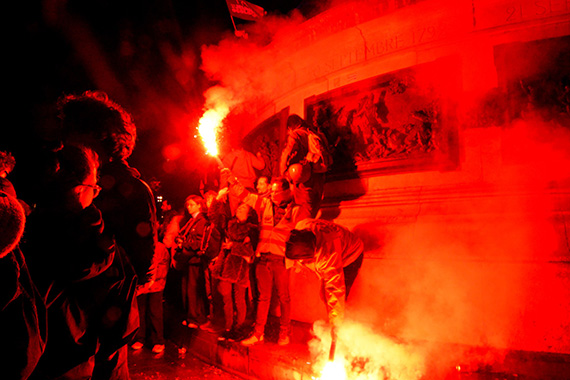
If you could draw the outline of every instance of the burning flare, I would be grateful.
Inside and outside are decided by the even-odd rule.
[[[201,118],[200,117],[198,130],[206,149],[206,153],[217,158],[218,153],[217,136],[218,130],[223,120],[229,112],[229,108],[225,106],[218,106],[217,108],[206,110]]]
[[[355,321],[345,321],[339,330],[333,359],[330,354],[332,348],[330,330],[324,321],[316,321],[313,326],[314,339],[309,342],[309,347],[314,359],[313,368],[318,377],[314,377],[315,380],[418,380],[422,378],[425,372],[426,350],[420,346],[398,342],[381,334],[375,333],[369,326],[361,324]]]
[[[327,362],[321,372],[320,380],[347,380],[347,375],[346,370],[344,366],[344,360],[335,359],[337,360]]]

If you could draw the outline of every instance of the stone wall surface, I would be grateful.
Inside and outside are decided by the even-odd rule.
[[[456,132],[454,166],[445,168],[407,168],[398,172],[379,171],[348,177],[329,175],[321,216],[349,227],[363,238],[366,248],[364,263],[348,303],[348,315],[358,322],[370,324],[378,331],[410,341],[446,342],[476,346],[570,354],[570,112],[553,104],[532,108],[532,101],[513,105],[513,78],[548,73],[548,55],[555,54],[568,63],[570,27],[570,2],[557,0],[485,1],[456,1],[428,0],[358,23],[342,4],[304,23],[292,37],[275,42],[274,51],[296,51],[281,58],[275,69],[284,80],[265,116],[289,106],[291,113],[304,114],[305,99],[383,74],[448,57],[457,62],[457,72],[446,77],[454,86],[452,99],[446,99],[446,120]],[[325,308],[319,296],[319,283],[315,275],[304,270],[292,275],[293,318],[309,323],[326,317]],[[519,43],[521,52],[513,55]]]

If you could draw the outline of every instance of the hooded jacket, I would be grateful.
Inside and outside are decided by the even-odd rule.
[[[295,230],[309,229],[316,235],[316,248],[314,260],[298,260],[301,264],[315,272],[322,282],[322,290],[326,305],[329,321],[334,326],[339,325],[344,319],[346,291],[343,268],[351,264],[363,253],[364,248],[363,241],[346,228],[330,221],[318,219],[305,219],[296,224]]]

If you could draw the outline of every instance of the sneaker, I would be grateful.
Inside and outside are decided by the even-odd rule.
[[[162,353],[165,349],[165,345],[163,344],[157,344],[153,346],[152,351],[154,353],[159,354],[157,353]]]
[[[290,339],[288,333],[288,329],[280,329],[279,336],[277,344],[280,346],[288,345],[290,343]]]
[[[288,335],[281,336],[281,333],[277,343],[280,346],[288,345],[290,343],[290,339]]]
[[[195,323],[191,322],[187,322],[187,325],[186,326],[191,329],[197,329],[198,327],[199,326]]]
[[[143,348],[144,344],[142,342],[138,342],[138,341],[134,343],[131,346],[132,349],[135,350],[139,350]]]
[[[264,338],[264,334],[258,335],[255,333],[250,336],[250,337],[246,339],[241,341],[241,344],[245,346],[250,346],[258,343],[263,342]]]

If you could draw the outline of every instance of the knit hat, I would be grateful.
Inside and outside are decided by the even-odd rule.
[[[25,214],[23,208],[17,199],[3,192],[0,192],[0,258],[5,256],[14,249],[19,242],[23,234],[25,222]]]

